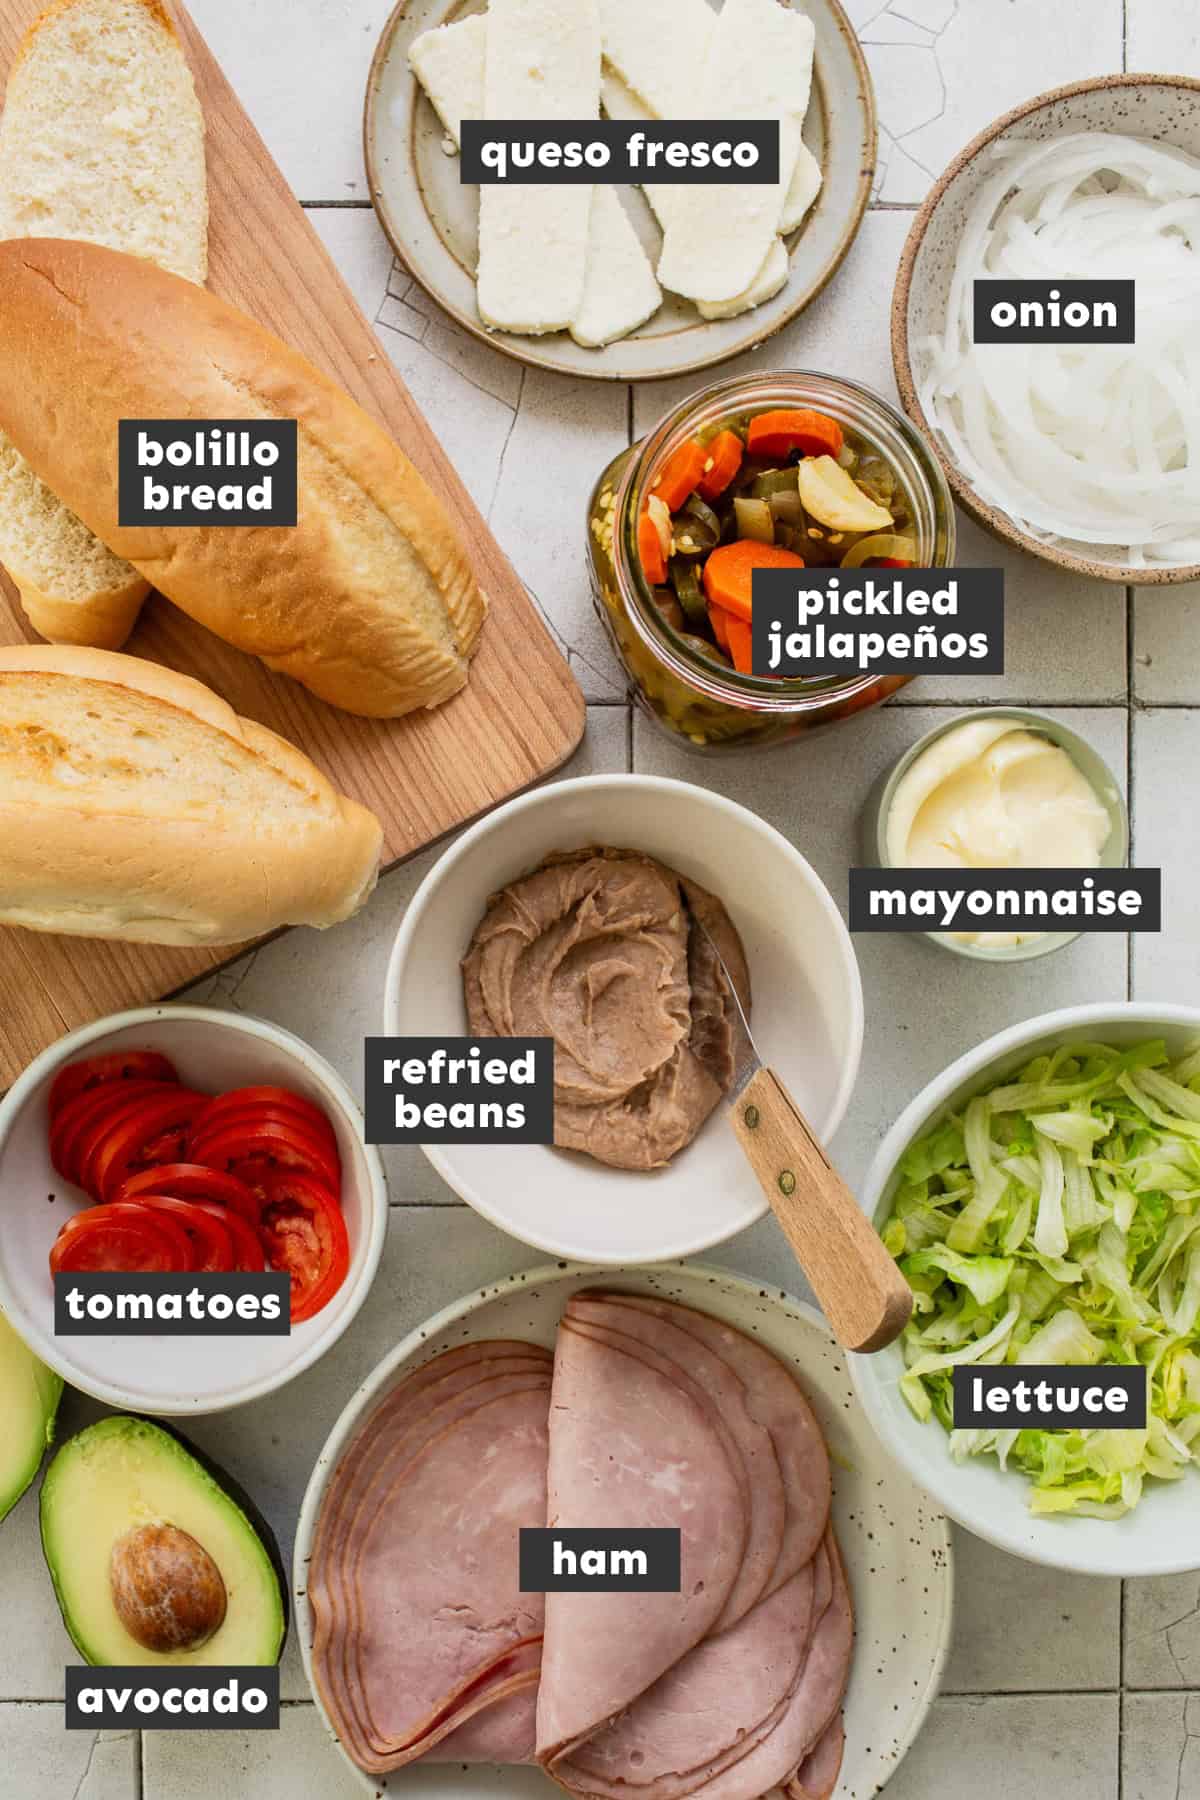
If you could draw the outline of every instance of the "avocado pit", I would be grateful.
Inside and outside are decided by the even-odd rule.
[[[209,1641],[220,1628],[226,1616],[227,1594],[219,1568],[204,1547],[190,1534],[170,1524],[154,1523],[134,1528],[115,1541],[110,1555],[109,1578],[114,1607],[125,1630],[145,1649],[158,1654],[195,1650]]]

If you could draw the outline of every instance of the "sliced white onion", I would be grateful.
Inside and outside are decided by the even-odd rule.
[[[942,334],[915,344],[918,393],[924,412],[980,498],[1000,508],[1031,536],[1084,551],[1102,549],[1135,567],[1181,565],[1200,560],[1200,161],[1175,148],[1120,134],[1081,132],[1044,143],[1015,140],[991,146],[981,159],[983,177],[965,218]],[[978,345],[973,344],[973,283],[980,278],[1015,280],[1136,279],[1136,344]]]

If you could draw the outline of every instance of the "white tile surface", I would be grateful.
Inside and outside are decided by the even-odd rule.
[[[1133,941],[1134,994],[1141,999],[1170,998],[1189,1003],[1200,1001],[1200,896],[1195,875],[1200,859],[1200,816],[1188,797],[1194,789],[1200,746],[1200,712],[1186,708],[1138,711],[1133,718],[1134,820],[1134,854],[1139,866],[1163,869],[1163,931],[1159,934],[1139,933]]]
[[[1187,583],[1136,590],[1133,601],[1133,681],[1135,694],[1144,705],[1200,706],[1200,584]]]
[[[258,1800],[360,1800],[364,1792],[335,1749],[312,1703],[283,1708],[279,1732],[209,1733],[201,1755],[194,1740],[182,1734],[155,1732],[144,1735],[144,1800],[209,1800],[213,1794]]]
[[[251,0],[251,4],[236,4],[231,0],[192,0],[188,9],[298,198],[305,202],[368,199],[361,136],[363,102],[370,61],[394,0]]]
[[[1034,559],[1000,548],[962,520],[960,559],[1004,566],[1008,593],[1008,674],[971,695],[952,679],[912,684],[899,703],[789,753],[714,763],[686,755],[618,705],[592,706],[586,743],[567,773],[626,767],[632,735],[638,767],[705,782],[759,810],[800,845],[842,904],[860,804],[878,772],[935,717],[925,704],[990,697],[1072,706],[1071,721],[1124,771],[1127,669],[1134,677],[1135,838],[1140,861],[1166,866],[1166,931],[1136,942],[1134,992],[1200,1002],[1200,902],[1193,898],[1200,843],[1194,798],[1200,739],[1200,690],[1200,592],[1171,588],[1137,593],[1129,663],[1122,592],[1060,576]],[[1124,1585],[1124,1646],[1117,1587],[1019,1564],[958,1531],[959,1608],[945,1691],[921,1740],[887,1788],[888,1800],[1118,1800],[1118,1684],[1125,1684],[1122,1800],[1193,1800],[1200,1792],[1200,1576]],[[724,373],[776,366],[840,369],[892,396],[888,315],[896,258],[931,175],[1000,110],[1055,83],[1121,68],[1124,18],[1130,67],[1200,72],[1200,12],[1188,0],[848,0],[867,47],[882,117],[880,197],[838,277],[798,322]],[[584,557],[583,497],[602,464],[626,439],[627,416],[639,435],[699,378],[629,390],[536,377],[446,322],[398,267],[369,208],[324,205],[312,219],[406,381],[564,643],[589,698],[611,702],[621,681],[591,613]],[[144,1734],[142,1779],[135,1740],[64,1733],[57,1698],[70,1647],[52,1602],[31,1494],[0,1529],[0,1800],[196,1800],[216,1791],[263,1800],[347,1800],[356,1793],[309,1705],[294,1635],[285,1658],[280,1734]],[[273,1400],[196,1424],[192,1435],[254,1494],[288,1554],[303,1488],[321,1442],[355,1386],[412,1325],[471,1287],[541,1260],[459,1206],[417,1152],[386,1152],[393,1211],[381,1276],[353,1329],[306,1380]],[[903,1103],[954,1055],[1001,1025],[1066,1001],[1123,996],[1128,978],[1124,941],[1106,936],[1022,969],[979,970],[913,938],[859,940],[869,1024],[862,1080],[836,1150],[853,1179]],[[293,186],[305,202],[364,201],[359,119],[367,66],[392,0],[192,0],[192,11]],[[292,933],[205,986],[201,996],[279,1020],[312,1041],[358,1087],[362,1036],[379,1028],[386,957],[406,904],[433,854],[388,876],[362,917],[332,934]],[[768,1218],[710,1256],[769,1283],[803,1290],[777,1226]],[[63,1406],[62,1432],[78,1429],[96,1410],[75,1396]],[[532,1772],[520,1778],[529,1800],[550,1791]],[[471,1794],[493,1794],[494,1777],[478,1772]]]
[[[1124,1628],[1124,1684],[1131,1689],[1200,1689],[1200,1572],[1178,1576],[1162,1577],[1129,1584],[1126,1600]]]
[[[938,1700],[919,1739],[884,1790],[888,1800],[1031,1800],[1118,1800],[1118,1699],[1114,1696],[1040,1696],[966,1698],[950,1696]],[[1166,1791],[1150,1789],[1145,1800],[1170,1800]]]
[[[954,1536],[956,1596],[955,1631],[942,1688],[944,1694],[994,1694],[1034,1689],[1111,1690],[1119,1685],[1121,1660],[1121,1582],[1060,1573],[1048,1585],[1046,1569],[1010,1556],[955,1526]]]
[[[588,698],[621,698],[625,684],[593,608],[585,557],[587,503],[602,468],[628,444],[626,395],[623,386],[563,378],[530,368],[525,372],[513,428],[505,445],[487,515],[494,531],[571,651],[576,674]]]
[[[1200,1694],[1130,1694],[1124,1701],[1122,1756],[1122,1800],[1190,1800],[1200,1792]]]
[[[1163,73],[1183,73],[1195,75],[1200,65],[1200,13],[1192,0],[1125,0],[1127,27],[1127,67],[1132,70]]]
[[[1115,0],[1058,0],[1051,16],[1042,0],[890,0],[885,7],[861,7],[856,21],[876,87],[880,121],[880,199],[919,205],[931,181],[972,136],[997,115],[1044,90],[1085,77],[1121,69],[1123,12]],[[1148,9],[1156,0],[1141,0]]]
[[[135,1800],[137,1793],[138,1733],[68,1732],[63,1729],[61,1705],[0,1704],[0,1793],[8,1800],[99,1800]]]

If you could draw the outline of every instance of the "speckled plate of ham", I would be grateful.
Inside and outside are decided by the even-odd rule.
[[[562,1788],[584,1800],[870,1800],[893,1774],[935,1697],[952,1624],[953,1579],[947,1522],[882,1452],[854,1396],[843,1357],[816,1311],[782,1292],[700,1264],[605,1270],[563,1264],[521,1273],[454,1303],[406,1338],[357,1391],[327,1442],[308,1486],[297,1534],[295,1588],[303,1660],[322,1715],[367,1793],[410,1793],[414,1800],[532,1800]],[[679,1514],[683,1583],[676,1595],[520,1594],[508,1542],[523,1524],[668,1526]]]

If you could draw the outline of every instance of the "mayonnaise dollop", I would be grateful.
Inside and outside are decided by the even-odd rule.
[[[893,867],[972,868],[1097,868],[1111,829],[1110,816],[1091,785],[1065,750],[1013,720],[979,719],[950,730],[917,757],[896,786],[886,822],[887,856]],[[953,934],[960,941],[994,948],[1035,941],[1045,933],[962,932]]]

